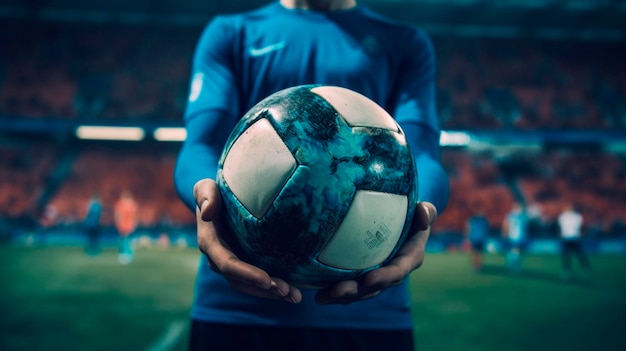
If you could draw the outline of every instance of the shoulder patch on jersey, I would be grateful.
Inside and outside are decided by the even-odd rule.
[[[200,72],[198,73],[197,73],[193,76],[191,86],[190,93],[188,98],[189,102],[195,102],[198,98],[200,95],[202,88],[204,78],[204,74]]]

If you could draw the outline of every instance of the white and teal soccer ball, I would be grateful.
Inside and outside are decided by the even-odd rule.
[[[252,108],[236,125],[226,145],[219,162],[217,181],[226,209],[226,221],[233,234],[235,251],[243,259],[297,286],[306,287],[325,287],[338,281],[353,279],[366,272],[381,266],[394,255],[407,236],[417,201],[417,172],[413,156],[402,129],[386,111],[370,99],[354,91],[340,87],[319,85],[304,85],[283,90],[271,95]]]

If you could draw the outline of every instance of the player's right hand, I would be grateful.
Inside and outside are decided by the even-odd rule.
[[[224,221],[221,215],[222,199],[216,183],[211,179],[202,179],[195,184],[193,190],[196,203],[197,239],[200,251],[207,257],[212,270],[224,276],[232,287],[239,291],[256,297],[283,300],[292,303],[300,303],[302,295],[300,290],[281,279],[269,276],[264,270],[240,260],[232,250],[228,243],[230,232],[226,229]]]

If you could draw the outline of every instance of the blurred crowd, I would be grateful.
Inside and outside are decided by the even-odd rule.
[[[7,21],[1,25],[0,45],[3,49],[0,55],[0,114],[45,118],[80,119],[142,119],[179,121],[186,99],[190,61],[201,27],[161,27],[84,24],[13,24]],[[438,63],[438,105],[442,128],[447,129],[483,129],[506,128],[533,129],[599,129],[626,128],[626,80],[621,72],[626,58],[626,49],[621,41],[568,41],[503,38],[477,38],[433,37]]]
[[[4,48],[0,54],[0,114],[24,117],[92,120],[105,118],[117,119],[179,120],[186,100],[189,63],[195,41],[199,34],[198,30],[175,28],[164,28],[58,24],[34,25],[3,23],[0,27],[0,45]]]
[[[557,233],[557,219],[566,204],[575,203],[583,216],[586,233],[597,238],[626,237],[626,225],[623,218],[626,208],[626,156],[607,153],[595,150],[579,151],[563,150],[522,152],[499,156],[492,151],[469,152],[464,149],[445,148],[443,152],[443,162],[449,173],[452,191],[448,207],[434,226],[434,235],[442,233],[461,235],[468,220],[478,208],[482,209],[493,231],[498,232],[505,217],[515,202],[525,203],[531,217],[531,237],[555,237]],[[150,146],[127,148],[115,144],[85,145],[73,145],[74,151],[64,151],[51,142],[38,141],[21,145],[0,145],[0,217],[29,218],[47,226],[77,224],[85,218],[87,211],[86,205],[94,192],[98,192],[103,205],[102,224],[110,227],[113,223],[113,204],[126,189],[132,191],[140,209],[138,216],[139,225],[146,228],[171,227],[189,227],[195,224],[192,214],[180,201],[175,192],[172,177],[176,154],[174,149],[160,149]]]
[[[451,183],[451,195],[448,208],[435,224],[434,233],[463,233],[469,218],[476,214],[476,209],[482,209],[492,231],[499,236],[502,223],[516,201],[525,205],[530,218],[529,236],[534,237],[558,237],[558,217],[568,204],[575,204],[584,219],[584,228],[589,237],[603,238],[626,237],[626,227],[623,215],[626,211],[626,185],[623,181],[626,177],[626,156],[608,153],[596,150],[558,150],[538,152],[522,152],[501,156],[488,151],[474,153],[461,150],[446,149],[443,153],[443,162],[449,172]]]
[[[438,49],[439,72],[438,87],[440,117],[443,129],[480,129],[511,128],[527,130],[548,129],[626,129],[626,79],[623,74],[623,64],[626,60],[626,50],[622,42],[571,41],[515,39],[477,39],[437,38],[434,43]]]
[[[0,117],[92,121],[130,120],[180,122],[186,99],[190,60],[201,28],[57,24],[26,25],[5,21],[0,27]],[[553,41],[434,37],[438,63],[438,106],[442,129],[493,130],[508,128],[515,130],[605,130],[626,129],[626,78],[622,72],[626,56],[626,46],[619,42]],[[175,193],[171,177],[177,148],[151,145],[106,144],[70,144],[52,140],[0,140],[0,216],[7,218],[32,218],[40,222],[48,212],[47,226],[79,222],[87,214],[85,205],[97,189],[104,207],[103,225],[112,225],[113,217],[108,209],[126,188],[131,190],[139,204],[141,226],[169,225],[190,226],[194,224],[193,216],[182,204]],[[484,208],[491,228],[498,229],[514,202],[522,200],[533,214],[533,235],[556,235],[555,223],[564,203],[576,203],[585,219],[585,229],[599,237],[626,235],[622,217],[626,210],[626,158],[598,150],[568,151],[560,150],[499,156],[490,151],[473,153],[464,150],[444,149],[443,160],[450,174],[452,190],[448,208],[435,225],[434,233],[461,233],[474,208]]]

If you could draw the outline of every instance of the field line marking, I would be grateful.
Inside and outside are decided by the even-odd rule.
[[[164,333],[147,348],[147,351],[167,351],[173,348],[177,342],[183,334],[186,328],[187,322],[186,320],[176,320],[169,323]]]

